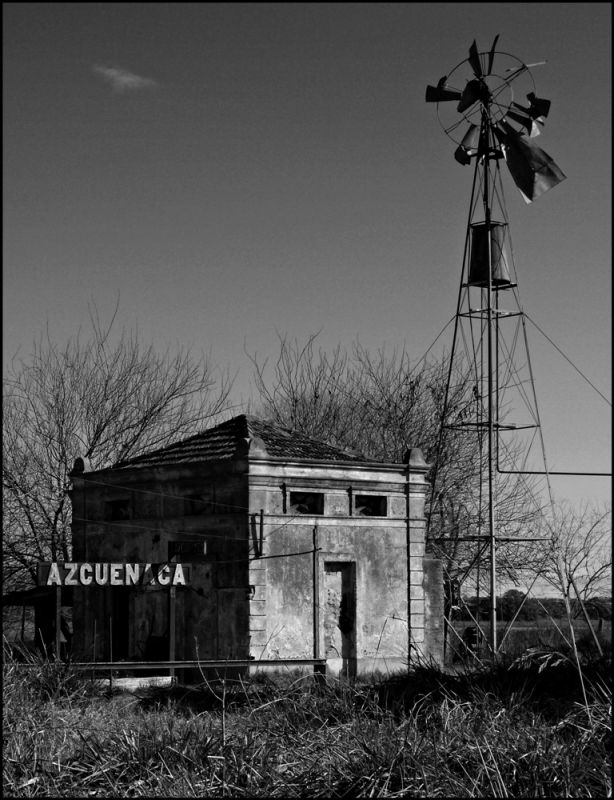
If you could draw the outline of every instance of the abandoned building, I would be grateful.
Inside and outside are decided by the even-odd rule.
[[[327,668],[332,674],[402,669],[419,657],[441,661],[443,646],[443,585],[440,561],[424,558],[426,472],[428,468],[419,449],[410,450],[403,464],[378,463],[243,414],[188,439],[99,471],[85,471],[78,458],[72,476],[74,562],[122,564],[179,562],[189,567],[187,585],[74,586],[74,654],[86,660],[301,659],[325,658]]]

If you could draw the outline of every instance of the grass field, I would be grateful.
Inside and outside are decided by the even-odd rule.
[[[497,638],[501,651],[508,656],[519,656],[529,648],[568,650],[571,642],[570,627],[567,619],[558,619],[547,618],[531,621],[515,621],[507,633],[508,623],[500,621],[497,624]],[[584,652],[597,650],[590,630],[585,620],[575,619],[573,625],[576,642]],[[612,637],[612,620],[603,620],[599,626],[597,619],[590,622],[603,650],[611,653]],[[461,642],[465,629],[474,623],[468,621],[455,621],[453,625],[457,635],[450,635],[450,658],[462,654],[464,649]],[[484,634],[484,650],[489,634],[489,622],[480,623]]]
[[[189,690],[181,687],[142,690],[134,694],[110,692],[74,675],[68,667],[42,663],[26,670],[5,659],[3,690],[3,796],[12,797],[611,797],[611,659],[586,660],[580,682],[577,668],[562,654],[540,653],[515,664],[496,664],[480,671],[445,674],[432,667],[418,668],[408,675],[386,678],[375,676],[352,685],[338,682],[319,684],[311,677],[286,674],[236,683],[222,682]]]

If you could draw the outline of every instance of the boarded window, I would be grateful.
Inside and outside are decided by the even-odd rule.
[[[297,514],[322,515],[324,512],[324,494],[311,492],[290,492],[290,513]]]
[[[105,520],[114,521],[128,520],[132,518],[132,505],[131,498],[127,497],[108,501],[105,504]]]
[[[376,495],[355,495],[355,507],[354,511],[357,516],[387,516],[387,497]]]

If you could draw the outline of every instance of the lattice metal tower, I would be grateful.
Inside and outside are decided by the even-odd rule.
[[[550,109],[550,101],[537,97],[530,67],[511,54],[496,50],[498,35],[489,51],[479,52],[474,41],[466,58],[426,91],[426,102],[437,104],[438,117],[444,131],[457,145],[454,157],[461,165],[474,165],[462,270],[439,444],[440,449],[450,429],[476,436],[481,465],[479,503],[475,536],[464,537],[489,548],[490,584],[490,647],[493,653],[497,650],[496,614],[497,570],[497,545],[506,540],[500,536],[496,515],[498,482],[502,473],[526,475],[527,454],[535,444],[540,446],[544,469],[540,474],[548,476],[523,313],[518,293],[500,166],[504,162],[525,200],[528,204],[565,178],[559,167],[533,141],[540,132]],[[450,407],[451,381],[455,363],[464,358],[473,397],[456,417]],[[511,432],[524,435],[522,469],[508,471],[502,467],[503,456],[509,449],[504,436]],[[433,497],[437,496],[437,470],[433,477]],[[525,418],[515,417],[521,407]]]

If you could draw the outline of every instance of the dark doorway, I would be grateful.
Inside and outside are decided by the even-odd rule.
[[[321,603],[324,646],[323,653],[327,661],[327,668],[332,672],[347,678],[353,678],[356,674],[356,583],[355,562],[328,561],[324,565],[324,576]]]

